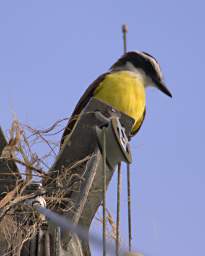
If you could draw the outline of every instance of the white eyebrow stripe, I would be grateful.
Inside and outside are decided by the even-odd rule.
[[[161,79],[163,78],[163,76],[159,63],[152,57],[148,55],[141,52],[140,53],[143,57],[147,59],[152,63],[155,68]]]

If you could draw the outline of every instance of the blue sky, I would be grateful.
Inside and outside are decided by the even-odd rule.
[[[70,115],[78,99],[89,84],[100,74],[108,69],[111,65],[122,53],[122,44],[121,25],[126,22],[129,26],[128,41],[128,50],[144,50],[155,56],[159,61],[162,67],[166,82],[173,94],[173,100],[154,89],[147,89],[147,114],[143,127],[140,132],[132,141],[133,160],[132,171],[133,247],[138,250],[152,256],[193,255],[205,255],[205,249],[205,208],[204,199],[205,189],[204,156],[205,138],[204,133],[205,129],[204,114],[205,107],[204,98],[205,89],[203,76],[205,68],[204,1],[164,1],[160,0],[152,1],[122,1],[118,0],[90,1],[47,1],[21,0],[17,1],[0,1],[0,124],[6,132],[10,126],[14,111],[20,120],[36,128],[45,128],[57,120]],[[126,215],[126,177],[124,168],[122,200],[122,237],[126,244],[127,238]],[[114,215],[115,207],[116,176],[114,177],[107,194],[109,207]],[[96,233],[99,224],[94,223],[92,229]],[[100,255],[94,247],[94,255]]]

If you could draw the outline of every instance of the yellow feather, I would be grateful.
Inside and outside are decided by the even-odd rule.
[[[128,115],[133,118],[134,118],[135,122],[132,130],[133,134],[140,126],[143,120],[143,116],[145,109],[146,100],[145,95],[145,90],[143,82],[138,76],[133,73],[129,71],[118,71],[107,75],[103,81],[98,86],[94,93],[94,97],[105,102],[109,104],[118,110]]]

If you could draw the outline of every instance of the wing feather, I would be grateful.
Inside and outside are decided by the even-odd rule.
[[[105,73],[100,76],[89,86],[81,97],[76,106],[70,118],[62,136],[60,145],[62,146],[63,143],[65,138],[72,130],[74,126],[79,115],[86,105],[90,99],[93,95],[95,90],[98,86],[104,79],[107,74],[109,74],[109,72]]]

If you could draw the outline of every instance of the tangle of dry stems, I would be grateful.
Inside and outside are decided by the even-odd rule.
[[[0,241],[2,236],[4,236],[7,250],[4,254],[5,256],[12,251],[14,256],[19,252],[24,242],[34,236],[38,227],[42,224],[43,220],[39,217],[33,209],[24,203],[24,202],[37,196],[41,191],[33,191],[29,190],[29,186],[34,182],[40,182],[43,177],[45,184],[42,191],[48,208],[52,209],[61,214],[73,210],[74,204],[69,198],[69,195],[74,191],[79,191],[81,183],[84,179],[84,175],[78,175],[73,173],[73,169],[81,167],[84,168],[89,159],[94,156],[88,156],[81,160],[66,168],[62,166],[60,170],[53,171],[54,177],[47,174],[49,167],[49,163],[52,163],[56,156],[56,148],[59,147],[59,143],[49,140],[48,136],[54,136],[64,129],[60,127],[67,117],[56,122],[50,127],[44,130],[37,130],[28,125],[21,124],[18,120],[14,120],[9,131],[9,141],[3,150],[0,156],[0,160],[12,161],[16,163],[19,169],[19,173],[9,171],[6,173],[0,173],[0,175],[16,175],[16,184],[13,189],[5,194],[0,195]],[[107,208],[107,220],[109,224],[109,237],[116,240],[116,225],[109,210]],[[39,143],[47,146],[49,152],[43,155],[39,155],[34,149]],[[17,238],[14,237],[15,234],[19,234]],[[10,225],[4,224],[10,222]],[[12,228],[15,232],[11,231]]]
[[[83,178],[84,177],[74,174],[73,175],[73,170],[81,165],[83,165],[88,161],[90,157],[87,157],[79,161],[68,168],[61,167],[63,168],[60,170],[56,170],[55,177],[54,179],[47,174],[49,166],[46,162],[52,161],[56,156],[55,148],[60,144],[58,143],[50,141],[45,137],[51,133],[55,134],[59,133],[55,131],[66,118],[58,121],[49,128],[45,130],[41,130],[34,129],[27,125],[21,125],[18,120],[14,120],[9,131],[9,142],[4,148],[0,156],[0,161],[12,161],[16,163],[19,170],[8,170],[8,173],[0,173],[2,175],[15,176],[16,180],[14,188],[8,192],[6,191],[0,195],[0,248],[3,248],[0,253],[2,255],[9,255],[12,251],[12,255],[19,255],[20,249],[25,241],[29,239],[35,234],[38,227],[42,224],[42,220],[36,213],[34,209],[25,204],[25,201],[35,197],[40,194],[40,190],[34,191],[28,189],[32,183],[40,182],[43,177],[44,181],[49,180],[48,185],[43,187],[44,198],[46,201],[48,208],[56,210],[61,213],[72,210],[73,204],[67,195],[73,191],[78,191]],[[33,150],[37,144],[42,143],[48,147],[49,153],[40,156]],[[4,246],[1,245],[3,241]]]

